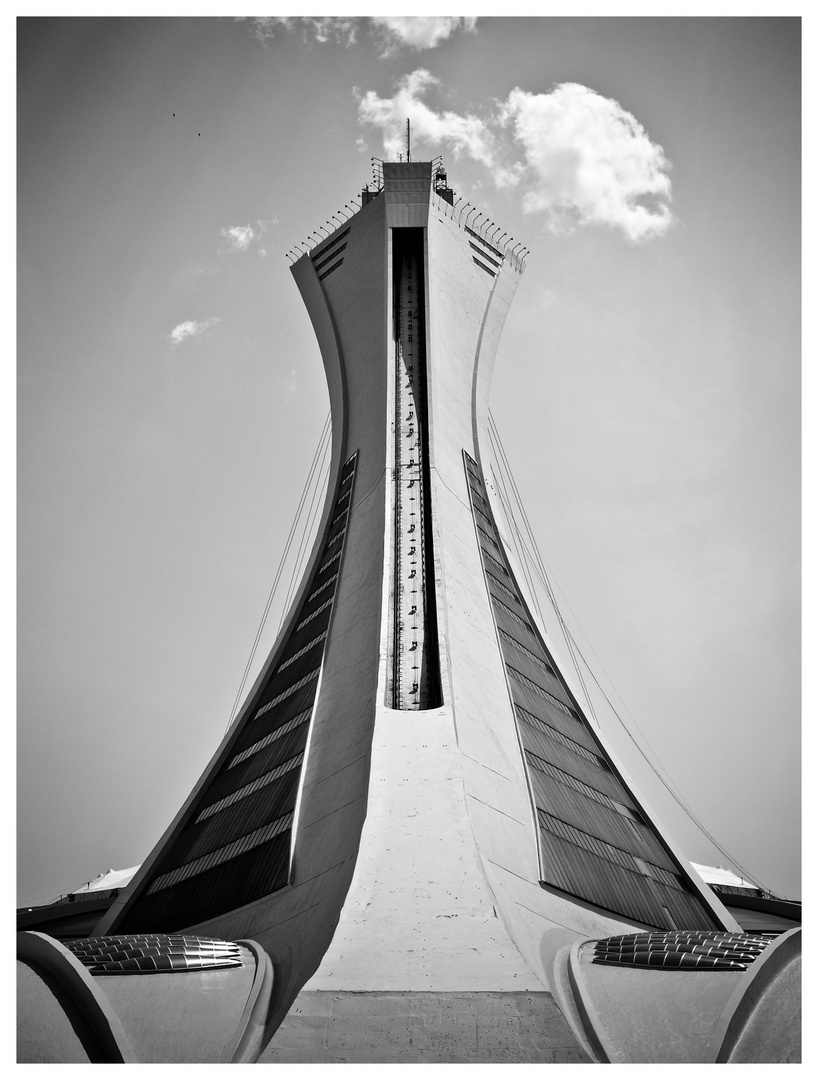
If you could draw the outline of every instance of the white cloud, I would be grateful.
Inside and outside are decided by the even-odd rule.
[[[228,242],[229,249],[235,252],[242,253],[247,251],[253,243],[260,243],[268,228],[270,221],[259,220],[254,227],[250,224],[226,227],[220,230],[219,235],[225,238]],[[260,246],[259,255],[266,255],[266,249]],[[278,224],[278,217],[272,219],[274,225]]]
[[[249,18],[254,36],[264,44],[284,32],[301,31],[304,39],[312,38],[321,43],[331,42],[349,48],[357,42],[361,30],[368,32],[379,47],[383,49],[381,57],[389,57],[404,47],[419,51],[438,47],[460,28],[470,33],[476,29],[477,16],[415,16],[329,17],[266,16]]]
[[[400,16],[371,16],[375,38],[380,39],[384,45],[383,57],[391,55],[404,46],[419,51],[436,47],[449,38],[453,33],[461,28],[470,32],[475,32],[477,20],[475,16],[457,17],[420,16],[416,17]]]
[[[511,125],[515,141],[524,150],[526,171],[521,180],[528,188],[523,197],[523,212],[543,214],[552,229],[569,230],[577,225],[598,224],[620,229],[634,243],[664,234],[675,220],[670,212],[671,184],[667,174],[670,166],[661,146],[652,142],[642,125],[617,102],[579,84],[565,82],[546,94],[533,94],[517,88],[510,93],[500,118]]]
[[[192,337],[198,336],[206,332],[207,330],[221,322],[219,317],[214,316],[201,321],[187,320],[177,325],[167,337],[173,347],[175,347]]]
[[[565,232],[584,225],[601,225],[618,229],[633,243],[663,235],[672,226],[670,165],[661,146],[652,141],[642,125],[617,102],[577,83],[560,84],[546,94],[533,94],[516,87],[505,102],[479,116],[431,109],[422,98],[440,82],[423,68],[402,77],[392,98],[382,98],[372,90],[360,95],[358,121],[381,129],[385,156],[395,160],[404,148],[406,118],[410,119],[413,143],[423,142],[436,151],[449,149],[455,158],[464,155],[487,167],[497,188],[520,187],[523,212],[542,215],[549,229]]]
[[[423,68],[401,77],[396,94],[391,98],[380,98],[375,91],[367,91],[360,100],[358,117],[361,123],[372,124],[382,129],[385,154],[395,160],[404,148],[406,118],[410,119],[413,138],[435,144],[447,143],[456,157],[464,154],[487,165],[494,165],[493,140],[492,135],[484,121],[473,115],[461,116],[451,111],[435,112],[420,99],[428,88],[440,82]]]
[[[357,22],[355,18],[271,16],[266,17],[254,17],[250,19],[254,36],[264,44],[282,31],[291,31],[301,28],[304,38],[313,37],[320,42],[333,42],[349,47],[355,43],[357,36]]]
[[[227,227],[221,230],[219,234],[227,239],[229,245],[232,250],[240,252],[246,251],[255,237],[255,231],[249,224],[245,226],[237,226]]]

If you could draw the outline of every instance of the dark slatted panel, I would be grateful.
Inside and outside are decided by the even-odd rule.
[[[507,667],[511,683],[514,701],[533,715],[558,728],[579,741],[583,741],[582,736],[583,723],[581,718],[572,707],[565,711],[560,706],[565,704],[557,699],[556,694],[551,697],[536,693],[532,687],[518,678],[516,668]]]
[[[296,661],[284,671],[276,673],[270,680],[258,703],[259,707],[254,715],[254,719],[259,719],[283,700],[285,695],[289,696],[297,684],[317,670],[320,665],[306,655]]]
[[[529,772],[537,806],[581,830],[587,831],[607,843],[635,854],[639,857],[670,869],[673,865],[664,849],[657,841],[650,830],[615,810],[601,804],[553,778],[546,776],[532,768]]]
[[[597,758],[595,763],[542,730],[529,726],[523,736],[525,746],[530,749],[539,757],[549,761],[565,773],[615,799],[621,798],[621,786],[606,764],[598,764],[605,759]],[[580,750],[584,748],[575,744]]]
[[[655,887],[663,903],[669,910],[676,928],[685,929],[696,926],[699,919],[702,906],[701,902],[687,890],[683,883],[680,879],[680,888],[670,888],[661,882],[657,882]]]
[[[269,744],[235,766],[219,773],[208,792],[207,806],[233,793],[272,770],[294,758],[304,747],[308,724],[303,724]]]
[[[189,809],[184,825],[159,860],[117,929],[142,932],[158,926],[188,925],[247,903],[285,885],[288,881],[292,822],[310,727],[309,720],[316,693],[349,518],[356,455],[345,462],[319,561],[278,661],[257,694],[250,713],[234,739],[225,761]]]
[[[539,716],[525,708],[519,701],[515,701],[515,709],[520,720],[535,728],[543,724],[560,732],[566,737],[589,753],[599,756],[599,747],[582,721],[577,715],[565,712],[554,704],[543,700],[543,706],[536,705]],[[546,716],[544,707],[551,710]],[[581,749],[576,752],[581,753]]]
[[[171,932],[216,916],[274,891],[287,884],[289,871],[290,835],[288,830],[263,845],[251,849],[238,857],[188,879],[171,888],[148,895],[142,895],[139,900],[138,919],[143,932],[159,931]]]
[[[520,636],[516,636],[504,630],[500,630],[503,641],[504,654],[509,655],[509,662],[520,671],[526,673],[536,681],[537,673],[544,672],[552,681],[556,679],[556,673],[551,664],[538,654],[537,641],[531,641],[531,635],[527,635],[528,641],[520,640]],[[565,695],[557,694],[560,698],[564,700]],[[550,687],[552,682],[544,684]]]
[[[612,795],[603,791],[597,775],[590,778],[594,781],[591,785],[574,775],[576,770],[564,770],[554,763],[556,755],[552,754],[547,759],[526,748],[525,755],[532,767],[571,790],[596,803],[608,807],[629,820],[642,824],[644,820],[635,803],[621,786],[617,787]]]
[[[168,852],[167,868],[174,868],[230,843],[294,809],[299,777],[299,769],[293,769],[282,776],[280,782],[268,785],[224,811],[189,825]],[[163,866],[162,873],[167,872]]]
[[[474,518],[492,607],[514,702],[534,800],[539,812],[544,882],[609,911],[660,928],[712,929],[717,925],[697,895],[691,891],[652,825],[645,821],[624,784],[593,735],[588,721],[570,694],[520,592],[503,549],[477,462],[464,453]]]
[[[644,875],[619,867],[592,853],[578,848],[543,830],[542,839],[545,881],[553,886],[587,901],[645,924],[654,925],[661,910]],[[661,911],[663,925],[668,923],[667,914]]]
[[[570,699],[552,666],[550,671],[544,666],[537,664],[517,650],[511,655],[512,650],[508,649],[507,639],[501,637],[501,643],[504,647],[504,655],[508,654],[507,665],[511,670],[516,681],[521,682],[526,689],[541,698],[545,695],[538,694],[538,688],[566,706],[571,710],[575,711]],[[498,626],[502,628],[502,612],[497,618]],[[535,683],[534,687],[530,687],[529,683]]]
[[[310,680],[296,692],[289,696],[273,709],[259,717],[252,718],[244,727],[234,746],[236,753],[245,750],[266,736],[284,725],[311,705],[314,699],[317,678]]]

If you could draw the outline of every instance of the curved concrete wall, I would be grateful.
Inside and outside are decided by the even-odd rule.
[[[371,568],[383,566],[386,426],[387,242],[383,202],[373,202],[355,217],[344,254],[345,267],[321,281],[311,260],[305,256],[293,269],[316,333],[326,370],[333,415],[333,450],[328,496],[307,574],[286,624],[242,712],[193,792],[125,895],[96,931],[104,934],[117,926],[183,823],[190,808],[226,758],[252,709],[250,703],[283,649],[322,545],[342,461],[357,451],[357,469],[344,550],[310,734],[294,846],[295,853],[291,884],[271,895],[186,929],[230,939],[253,938],[267,951],[277,969],[269,1025],[274,1029],[299,989],[318,964],[332,936],[351,877],[365,813],[380,650],[381,576]]]
[[[277,967],[271,1028],[283,1016],[297,992],[318,965],[331,940],[351,878],[366,810],[381,647],[382,577],[386,491],[387,404],[388,250],[384,203],[374,200],[349,222],[342,267],[321,281],[310,259],[305,256],[292,269],[315,328],[326,370],[333,412],[333,444],[340,462],[357,451],[356,477],[343,558],[311,730],[296,836],[292,884],[283,890],[195,929],[233,938],[251,936],[267,950]]]

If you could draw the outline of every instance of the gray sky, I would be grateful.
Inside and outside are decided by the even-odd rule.
[[[564,615],[606,689],[612,684],[671,780],[706,827],[757,879],[786,895],[799,896],[799,235],[800,45],[797,19],[478,19],[475,24],[225,20],[221,19],[21,20],[18,88],[19,902],[46,899],[106,870],[143,860],[207,763],[225,727],[328,406],[318,349],[283,255],[358,193],[405,115],[413,118],[413,158],[444,156],[452,187],[532,250],[497,356],[492,408],[542,553],[565,598]],[[611,742],[685,852],[699,862],[726,862],[657,783],[616,721],[599,715]]]

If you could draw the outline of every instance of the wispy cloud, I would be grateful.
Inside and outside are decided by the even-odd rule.
[[[349,47],[357,40],[358,19],[343,17],[314,17],[268,16],[250,18],[252,32],[259,41],[265,43],[283,32],[301,31],[305,39],[312,38],[322,43],[331,42]]]
[[[549,229],[562,233],[583,225],[602,225],[620,230],[629,241],[639,242],[663,235],[672,226],[670,166],[662,147],[652,141],[642,125],[617,102],[577,83],[562,83],[547,93],[537,95],[515,87],[504,102],[494,104],[481,116],[431,108],[423,99],[440,82],[423,68],[402,77],[392,98],[382,98],[373,90],[359,96],[359,122],[381,128],[385,155],[394,158],[401,152],[406,118],[411,120],[413,140],[435,147],[447,146],[456,157],[464,155],[488,168],[495,186],[520,188],[523,212],[541,215]]]
[[[200,336],[214,326],[218,325],[221,321],[220,317],[214,316],[200,321],[188,320],[177,325],[168,335],[168,339],[171,345],[175,348],[190,338]]]
[[[441,44],[457,31],[461,29],[471,32],[476,30],[477,17],[472,16],[460,17],[421,16],[417,17],[399,16],[371,16],[370,21],[375,39],[380,41],[384,49],[382,57],[390,56],[404,47],[420,51],[434,48]]]
[[[270,221],[258,220],[254,226],[250,224],[225,227],[218,233],[228,241],[228,250],[240,253],[246,252],[254,244],[258,245],[259,255],[265,256],[267,253],[261,241],[268,230]],[[278,224],[278,218],[272,218],[272,225]]]
[[[437,47],[459,30],[475,32],[477,16],[422,16],[322,17],[268,16],[249,18],[252,32],[259,41],[265,43],[283,33],[300,31],[305,40],[313,39],[319,42],[339,44],[348,48],[357,43],[361,36],[369,36],[382,51],[381,56],[388,57],[405,48],[420,51]]]

